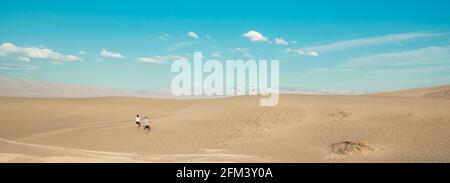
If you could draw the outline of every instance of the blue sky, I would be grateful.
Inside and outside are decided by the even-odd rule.
[[[450,84],[450,2],[445,0],[389,1],[385,0],[369,1],[274,1],[270,2],[254,1],[135,1],[131,0],[125,1],[19,1],[2,2],[0,9],[0,75],[10,77],[131,90],[168,90],[174,73],[169,72],[173,59],[187,58],[192,60],[193,51],[202,51],[205,58],[226,59],[280,59],[280,83],[281,87],[345,91],[380,91],[445,84]]]

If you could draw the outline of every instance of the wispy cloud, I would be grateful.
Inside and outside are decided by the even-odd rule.
[[[323,67],[310,70],[309,74],[313,73],[318,74],[338,74],[363,72],[359,74],[361,76],[373,73],[380,73],[385,72],[396,75],[394,71],[402,71],[397,73],[397,77],[406,71],[411,74],[415,74],[413,73],[409,72],[415,70],[420,73],[423,70],[429,71],[431,69],[437,69],[441,68],[450,69],[449,64],[450,66],[450,45],[445,47],[428,47],[405,51],[397,52],[382,53],[358,57],[352,58],[334,67]],[[385,77],[388,75],[378,75],[381,77]]]
[[[305,50],[297,49],[286,48],[286,51],[289,52],[297,52],[299,54],[307,56],[319,56],[319,54],[317,52],[309,50]]]
[[[303,78],[320,78],[337,86],[349,86],[347,87],[363,86],[368,89],[376,89],[381,86],[392,89],[401,88],[401,86],[418,86],[429,83],[446,83],[450,78],[449,74],[450,72],[450,46],[439,47],[435,46],[433,47],[427,47],[404,51],[382,53],[363,56],[352,58],[336,66],[316,68],[304,73]]]
[[[161,40],[164,41],[170,38],[171,36],[168,34],[164,34],[157,37]]]
[[[187,35],[188,36],[192,38],[196,38],[195,39],[199,38],[199,37],[196,33],[191,31],[191,32],[186,33]]]
[[[282,38],[275,38],[275,43],[279,45],[288,45],[289,43],[287,41]]]
[[[178,43],[177,43],[168,47],[167,50],[167,51],[171,51],[170,52],[178,50],[185,47],[197,44],[196,42],[180,42]]]
[[[64,63],[55,61],[50,61],[49,63],[53,65],[64,65]]]
[[[360,47],[375,46],[384,44],[401,42],[415,39],[429,37],[447,35],[447,33],[418,32],[411,32],[409,33],[391,34],[382,36],[374,37],[361,38],[349,40],[342,41],[321,45],[310,47],[291,49],[288,51],[298,53],[303,55],[312,56],[316,56],[323,53],[328,52],[344,50]],[[314,52],[316,54],[310,54]]]
[[[445,47],[428,47],[405,51],[399,52],[382,53],[378,54],[364,56],[353,58],[338,67],[347,68],[375,67],[386,66],[396,67],[405,66],[421,65],[442,64],[446,64],[450,63],[450,45]]]
[[[102,51],[100,53],[101,56],[108,58],[121,59],[125,57],[122,54],[108,51],[106,49],[102,49]]]
[[[244,57],[248,58],[252,58],[253,59],[254,57],[251,53],[250,55],[250,50],[247,48],[236,48],[231,50],[241,53]]]
[[[47,59],[55,61],[73,62],[74,61],[83,61],[83,59],[77,56],[73,55],[65,55],[44,47],[20,47],[15,45],[11,43],[3,43],[0,47],[0,55],[2,56],[17,55],[20,61],[29,61],[32,59]]]
[[[18,59],[20,61],[26,62],[30,62],[31,60],[27,57],[19,56]]]
[[[319,56],[319,54],[317,52],[309,50],[298,50],[298,53],[302,55],[309,56]]]
[[[221,57],[221,53],[218,51],[213,51],[215,52],[211,53],[211,56],[215,58],[220,58]]]
[[[96,57],[94,61],[96,63],[104,63],[104,60],[100,57]]]
[[[137,61],[143,63],[160,64],[165,63],[170,61],[187,60],[188,60],[188,58],[184,56],[176,55],[168,55],[166,56],[157,56],[145,57],[141,57],[137,58]]]
[[[18,72],[23,72],[32,71],[38,69],[38,67],[34,66],[22,65],[18,65],[4,64],[0,64],[0,69],[1,71]]]
[[[251,30],[252,31],[248,31],[248,32],[243,34],[243,36],[249,39],[250,41],[255,42],[267,42],[268,40],[269,39],[261,34],[261,33]]]

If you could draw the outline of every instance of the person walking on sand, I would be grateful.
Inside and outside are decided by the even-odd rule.
[[[136,116],[136,123],[137,129],[140,129],[141,124],[140,119],[140,117],[138,113]]]
[[[145,133],[149,133],[150,129],[151,130],[148,117],[145,117],[144,122],[144,129]]]

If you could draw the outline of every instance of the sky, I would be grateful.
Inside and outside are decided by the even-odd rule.
[[[4,1],[0,7],[0,76],[128,90],[169,90],[172,78],[177,74],[170,72],[171,63],[178,59],[192,60],[195,51],[201,51],[205,59],[216,59],[222,61],[229,59],[275,59],[280,61],[280,86],[286,88],[331,91],[366,92],[393,90],[446,84],[450,84],[450,0],[410,0],[324,1],[230,1],[105,1],[86,0],[70,1],[56,0],[26,1]]]

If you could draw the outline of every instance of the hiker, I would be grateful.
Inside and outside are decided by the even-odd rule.
[[[136,123],[137,129],[140,129],[141,124],[140,119],[140,117],[138,113],[136,116]]]
[[[145,117],[144,122],[144,129],[145,133],[147,133],[151,130],[148,117]]]

